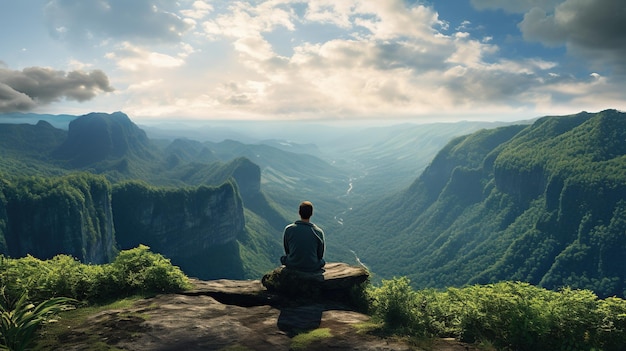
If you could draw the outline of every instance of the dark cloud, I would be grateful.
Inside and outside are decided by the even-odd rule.
[[[97,39],[116,38],[124,40],[155,42],[175,42],[180,40],[182,34],[192,26],[169,9],[176,6],[176,2],[167,0],[105,0],[95,1],[73,0],[50,0],[45,7],[45,17],[50,33],[55,37],[76,42],[83,42],[87,39]]]
[[[520,106],[525,104],[524,99],[525,93],[538,85],[538,77],[533,74],[521,74],[497,70],[489,71],[473,69],[468,69],[464,75],[444,80],[442,84],[450,92],[452,97],[456,103],[484,103],[489,104],[502,102],[506,102],[513,106]]]
[[[110,92],[114,90],[109,84],[108,78],[101,70],[94,70],[90,72],[76,71],[67,72],[38,67],[30,67],[20,71],[16,71],[0,68],[0,112],[24,111],[32,109],[37,106],[59,101],[63,98],[83,102],[91,99],[101,92]]]
[[[567,0],[555,7],[554,12],[547,12],[538,8],[534,8],[525,14],[524,19],[519,25],[525,39],[539,42],[551,46],[566,45],[570,52],[581,55],[596,64],[596,68],[614,68],[615,73],[626,74],[626,20],[626,1],[620,0],[601,0],[589,1]]]
[[[515,13],[524,13],[533,8],[549,9],[554,7],[564,0],[513,0],[515,1],[507,0],[470,0],[471,4],[477,9],[481,10],[490,9],[501,9],[506,12]]]

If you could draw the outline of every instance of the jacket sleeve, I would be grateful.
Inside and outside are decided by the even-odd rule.
[[[318,242],[317,253],[318,259],[322,259],[324,255],[325,251],[325,238],[324,233],[320,228],[318,231],[320,240]]]
[[[287,237],[287,230],[285,229],[283,233],[283,243],[285,254],[288,255],[289,253],[289,247]]]

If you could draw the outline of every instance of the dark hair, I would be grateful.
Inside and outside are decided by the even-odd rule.
[[[308,219],[312,216],[313,212],[313,204],[309,201],[304,201],[300,204],[299,209],[299,214],[302,219]]]

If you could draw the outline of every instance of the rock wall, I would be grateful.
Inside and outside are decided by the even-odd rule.
[[[29,254],[42,259],[50,258],[58,254],[66,254],[74,256],[82,261],[96,264],[108,262],[114,257],[116,251],[111,208],[111,186],[103,177],[85,174],[78,174],[59,178],[26,178],[2,184],[3,201],[0,209],[1,225],[6,243],[5,253],[12,257],[22,257]]]
[[[144,183],[136,182],[127,182],[114,187],[112,205],[118,244],[121,249],[127,249],[142,244],[149,246],[152,251],[161,253],[168,257],[195,257],[204,253],[210,248],[234,242],[243,230],[245,223],[242,204],[236,186],[233,182],[227,182],[218,187],[202,186],[198,187],[169,189],[152,187]],[[185,261],[173,263],[185,265]]]

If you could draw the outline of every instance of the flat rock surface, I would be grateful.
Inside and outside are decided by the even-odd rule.
[[[302,350],[410,350],[455,351],[477,350],[454,340],[439,339],[422,349],[399,340],[382,338],[359,330],[358,326],[370,320],[369,316],[354,311],[336,302],[320,302],[296,303],[267,292],[259,280],[218,280],[210,281],[192,280],[194,289],[178,294],[166,294],[140,300],[131,307],[114,310],[106,310],[90,316],[83,325],[69,330],[59,337],[59,350],[94,350],[94,339],[99,345],[97,350],[133,350],[137,351],[200,350],[289,350],[294,348],[294,337],[300,333],[326,327],[329,335],[315,339]]]

